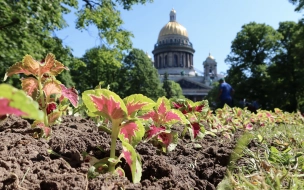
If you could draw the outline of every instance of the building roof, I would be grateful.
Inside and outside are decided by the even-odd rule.
[[[158,41],[162,39],[161,38],[167,35],[178,35],[183,36],[187,38],[188,38],[188,34],[186,28],[180,24],[176,21],[176,12],[173,8],[170,12],[170,20],[161,30],[158,37]]]

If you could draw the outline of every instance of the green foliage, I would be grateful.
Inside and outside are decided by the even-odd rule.
[[[295,111],[300,108],[303,95],[303,86],[301,81],[303,81],[303,70],[301,66],[303,60],[300,48],[304,41],[301,37],[302,31],[300,25],[293,22],[282,22],[276,31],[271,27],[264,24],[250,23],[243,26],[241,31],[237,35],[231,46],[231,52],[225,61],[232,65],[228,71],[227,81],[235,87],[236,93],[235,95],[236,101],[244,99],[251,101],[258,99],[263,108],[268,109],[273,109],[276,107],[289,111]]]
[[[268,68],[268,72],[271,79],[270,83],[274,88],[268,92],[271,96],[274,105],[280,105],[280,108],[291,112],[299,109],[299,103],[303,96],[304,85],[302,84],[304,79],[303,75],[304,71],[302,67],[303,60],[298,59],[299,49],[299,44],[304,42],[301,37],[301,26],[294,22],[281,22],[279,25],[278,32],[280,32],[283,37],[280,41],[280,48],[277,53],[273,59],[273,64]]]
[[[117,50],[109,49],[104,46],[100,47],[93,48],[87,51],[81,60],[78,65],[72,68],[71,71],[73,77],[73,81],[79,86],[79,90],[82,92],[86,90],[94,88],[101,82],[105,85],[105,87],[109,84],[111,88],[115,88],[117,85],[117,78],[119,78],[119,70],[121,66],[122,54]],[[83,65],[81,61],[84,63]]]
[[[152,62],[144,52],[144,51],[138,49],[134,49],[125,57],[123,65],[120,71],[119,80],[119,87],[116,89],[114,89],[120,96],[125,97],[130,95],[139,93],[144,95],[154,100],[156,100],[165,94],[164,90],[162,89],[160,79],[159,81],[157,70],[153,66]]]
[[[185,98],[183,94],[182,89],[179,84],[173,81],[170,80],[168,81],[172,91],[172,96],[173,94],[172,98]]]
[[[208,100],[210,108],[214,110],[218,108],[219,104],[219,98],[218,100],[219,90],[219,83],[217,82],[215,82],[211,85],[213,86],[211,90],[210,90],[205,98],[207,100]]]
[[[301,11],[304,7],[304,0],[289,0],[289,2],[290,2],[295,5],[296,5],[295,11]]]
[[[165,90],[166,94],[166,98],[168,98],[168,99],[173,97],[173,94],[172,89],[170,85],[168,77],[168,73],[167,72],[164,74],[163,85],[163,89]]]
[[[184,98],[182,90],[179,84],[173,81],[168,79],[168,73],[166,72],[164,76],[164,78],[163,82],[162,87],[166,93],[166,98],[170,99],[171,98]]]
[[[123,8],[129,10],[134,4],[142,4],[153,1],[149,0],[83,0],[85,6],[78,8],[78,0],[52,0],[52,2],[40,0],[33,1],[19,0],[4,0],[0,2],[0,46],[2,47],[0,51],[0,75],[4,75],[5,71],[15,62],[22,59],[23,55],[28,54],[32,55],[38,60],[42,60],[41,55],[51,52],[57,55],[59,59],[65,62],[68,67],[74,67],[75,62],[80,62],[72,56],[71,49],[62,45],[62,40],[52,36],[53,32],[62,29],[68,25],[63,18],[63,15],[69,13],[71,9],[75,9],[78,15],[77,22],[77,28],[83,30],[87,29],[89,25],[95,25],[99,31],[99,35],[109,51],[110,56],[104,56],[104,62],[112,63],[113,57],[117,58],[118,54],[121,58],[124,50],[131,49],[132,45],[130,39],[133,35],[128,31],[121,27],[123,23],[119,11],[117,10],[118,6],[123,6]],[[65,85],[70,87],[75,84],[71,79],[69,73],[65,72],[59,78]],[[6,82],[14,85],[18,86],[19,76],[15,75]],[[77,78],[75,74],[73,78]]]
[[[4,0],[0,2],[0,44],[1,48],[0,53],[0,75],[4,75],[5,72],[11,64],[20,60],[26,54],[30,54],[38,59],[42,59],[41,55],[51,52],[60,53],[52,50],[57,47],[65,49],[57,39],[51,37],[51,32],[67,26],[62,16],[70,11],[65,6],[77,7],[77,0],[55,0],[51,2],[39,0],[37,1],[28,1],[22,0],[18,1]],[[8,82],[18,87],[18,77],[14,75],[14,78],[10,78]]]
[[[258,129],[251,131],[248,135],[252,136],[249,140],[252,148],[246,147],[249,138],[241,137],[238,143],[246,146],[237,146],[237,147],[233,154],[234,155],[239,155],[232,160],[227,173],[225,180],[219,184],[218,189],[242,189],[246,188],[253,189],[300,189],[304,186],[303,175],[303,145],[302,140],[304,137],[304,126],[302,122],[293,125],[285,124],[276,125],[272,127],[267,125]],[[288,120],[293,120],[294,118],[293,114],[280,112],[278,109],[277,115]]]
[[[302,66],[304,58],[303,54],[304,48],[304,30],[303,23],[287,22],[281,22],[278,29],[276,30],[264,24],[249,23],[243,26],[241,31],[237,35],[231,46],[231,51],[226,60],[231,66],[228,72],[227,80],[231,85],[235,87],[236,92],[235,97],[235,102],[245,99],[249,102],[257,99],[264,109],[273,109],[277,107],[290,112],[299,110],[303,108],[304,102],[303,96],[304,88],[303,79],[304,81],[304,70]]]
[[[90,25],[93,24],[96,26],[99,32],[100,38],[104,40],[104,42],[113,47],[113,49],[117,49],[122,50],[131,48],[131,41],[130,39],[133,35],[129,32],[121,28],[123,22],[120,16],[120,12],[115,9],[115,4],[112,3],[112,0],[103,0],[96,3],[98,4],[92,3],[95,1],[88,1],[87,6],[83,9],[79,10],[77,14],[78,18],[76,26],[79,29],[84,29]]]

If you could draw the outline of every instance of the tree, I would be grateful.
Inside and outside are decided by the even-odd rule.
[[[165,72],[162,87],[164,90],[166,94],[165,96],[169,99],[170,98],[186,98],[183,95],[182,89],[179,84],[173,81],[168,79],[168,74],[169,73]]]
[[[95,88],[100,82],[104,85],[101,87],[107,87],[109,84],[111,88],[115,88],[117,85],[117,78],[119,77],[118,72],[122,65],[119,60],[122,60],[121,54],[114,49],[109,49],[104,46],[100,47],[93,48],[87,51],[81,60],[85,64],[80,64],[79,66],[72,69],[71,72],[74,80],[77,85],[77,89],[82,92],[89,89]]]
[[[63,28],[66,24],[62,16],[69,11],[62,3],[71,7],[77,7],[77,1],[75,0],[65,1],[55,0],[51,3],[48,1],[36,0],[38,1],[14,0],[4,0],[0,2],[0,44],[1,48],[0,53],[0,75],[4,76],[4,74],[8,68],[10,66],[16,62],[21,61],[26,54],[30,54],[37,60],[44,58],[50,51],[60,46],[58,43],[58,39],[52,38],[51,31]],[[18,80],[8,80],[9,83],[16,85],[20,83]],[[61,44],[61,50],[66,49]],[[50,48],[50,44],[56,45]]]
[[[96,25],[100,36],[103,41],[105,46],[114,53],[107,62],[111,62],[111,57],[116,56],[118,52],[122,58],[124,51],[130,49],[132,45],[130,39],[133,35],[122,27],[123,22],[117,9],[118,6],[123,6],[123,9],[130,10],[133,4],[143,4],[147,2],[152,2],[152,0],[81,0],[85,4],[79,8],[77,0],[54,0],[50,1],[40,0],[2,0],[0,3],[0,46],[2,47],[0,51],[0,75],[4,75],[6,69],[16,62],[21,60],[25,54],[30,54],[37,60],[41,59],[55,47],[48,48],[48,46],[54,42],[60,42],[56,38],[52,39],[52,33],[67,26],[67,24],[63,18],[64,14],[69,13],[72,8],[75,8],[77,13],[77,28],[81,30],[85,29],[90,25]],[[79,61],[71,57],[70,62]],[[64,48],[61,42],[56,47],[61,46]],[[53,52],[57,57],[62,56]],[[8,81],[15,84],[14,81]],[[67,53],[68,56],[72,54]]]
[[[303,74],[302,63],[298,58],[298,51],[297,53],[298,48],[297,44],[302,40],[299,36],[301,28],[297,23],[293,22],[281,22],[277,31],[284,37],[280,39],[280,47],[275,57],[272,59],[273,63],[268,69],[268,72],[271,77],[271,84],[273,88],[271,92],[272,92],[272,96],[274,105],[280,105],[281,109],[292,112],[299,109],[299,101],[303,96]]]
[[[172,98],[185,98],[183,94],[182,88],[181,88],[179,84],[173,81],[169,80],[168,83],[169,81],[169,85],[171,89],[172,93]]]
[[[295,5],[296,5],[295,11],[301,11],[304,7],[304,0],[289,0],[289,2],[290,2]]]
[[[155,100],[159,97],[164,96],[166,92],[162,88],[160,80],[159,81],[157,70],[153,66],[151,59],[146,55],[144,51],[137,49],[132,49],[132,51],[126,56],[124,60],[123,65],[120,71],[120,76],[118,77],[119,83],[118,81],[119,87],[113,90],[122,97],[125,97],[132,94],[142,94],[146,96]]]
[[[233,41],[231,47],[231,52],[226,58],[225,62],[231,65],[230,69],[228,71],[228,75],[226,78],[238,93],[235,94],[236,101],[244,98],[252,100],[258,98],[259,98],[261,104],[265,107],[270,100],[271,102],[271,97],[268,96],[269,86],[269,81],[270,79],[267,73],[267,66],[271,64],[271,60],[274,56],[277,48],[279,47],[278,41],[282,38],[281,34],[271,27],[265,24],[258,24],[254,22],[250,23],[242,26],[242,30],[238,32],[236,37]]]
[[[211,90],[209,91],[207,95],[204,99],[208,100],[210,108],[214,110],[218,108],[219,108],[219,101],[218,97],[219,93],[219,82],[215,82],[211,84],[213,85],[211,86],[213,86]]]
[[[171,86],[168,78],[168,74],[167,71],[164,75],[163,86],[164,91],[165,89],[166,94],[166,98],[168,98],[168,99],[173,97],[172,87]]]

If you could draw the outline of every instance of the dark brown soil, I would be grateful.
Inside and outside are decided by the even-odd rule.
[[[32,137],[33,133],[36,129],[31,129],[28,121],[20,118],[11,116],[0,124],[0,189],[5,190],[21,189],[66,190],[83,190],[87,189],[94,190],[122,189],[137,190],[141,189],[158,190],[167,190],[171,189],[182,190],[215,189],[218,184],[224,177],[229,158],[235,144],[222,137],[212,137],[207,135],[204,139],[195,143],[201,145],[201,148],[195,148],[194,143],[191,143],[189,139],[180,139],[176,149],[168,154],[163,154],[149,143],[141,143],[136,148],[142,158],[143,173],[141,182],[137,184],[130,183],[130,174],[128,166],[123,163],[122,166],[126,172],[126,177],[123,178],[109,174],[102,174],[93,179],[87,179],[89,164],[83,161],[82,152],[86,152],[99,159],[104,157],[109,156],[110,144],[110,136],[106,133],[97,129],[93,121],[76,117],[64,117],[61,124],[53,126],[53,132],[50,140],[42,139],[36,139]],[[52,150],[62,156],[57,156],[49,153],[48,150]]]

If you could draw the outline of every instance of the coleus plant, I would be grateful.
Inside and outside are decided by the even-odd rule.
[[[206,118],[209,114],[209,107],[208,102],[207,100],[197,101],[199,102],[194,102],[188,99],[170,99],[171,107],[176,109],[182,112],[187,120],[188,120],[186,127],[183,132],[182,135],[183,137],[187,131],[189,132],[191,140],[193,141],[197,138],[201,138],[205,135],[204,134],[208,133],[212,134],[212,133],[205,131],[204,123],[202,122],[206,121]]]
[[[38,120],[42,120],[43,118],[43,113],[40,109],[39,111],[39,106],[37,102],[35,102],[25,94],[25,92],[21,90],[19,90],[7,84],[0,84],[0,119],[12,114],[17,116],[21,116],[25,118],[28,118]]]
[[[46,56],[44,60],[40,62],[33,59],[30,55],[26,55],[21,62],[17,62],[8,69],[4,77],[4,81],[9,77],[15,74],[23,74],[27,77],[21,79],[21,84],[22,88],[26,93],[29,96],[39,104],[39,108],[43,111],[44,115],[42,120],[36,119],[32,125],[34,127],[38,127],[42,129],[42,136],[48,137],[51,132],[50,126],[54,124],[60,117],[64,111],[68,108],[68,104],[67,99],[71,102],[74,107],[76,107],[78,103],[78,95],[77,91],[73,88],[68,88],[59,81],[55,77],[64,70],[69,70],[63,64],[56,60],[54,55],[50,53]]]
[[[135,151],[135,147],[142,139],[145,133],[144,127],[141,121],[138,117],[139,112],[144,113],[147,111],[152,109],[155,103],[154,101],[140,94],[135,94],[127,97],[122,100],[117,94],[107,89],[97,89],[93,90],[88,90],[82,93],[82,99],[88,110],[88,116],[95,117],[101,116],[110,121],[112,125],[111,130],[111,142],[110,157],[102,159],[92,163],[96,169],[96,172],[109,172],[116,173],[120,175],[124,175],[124,170],[120,167],[116,167],[122,157],[124,158],[131,170],[133,183],[136,183],[140,181],[142,173],[141,161],[139,154]],[[122,143],[122,152],[119,157],[116,157],[115,153],[117,137]]]
[[[164,153],[172,150],[177,146],[178,135],[176,131],[171,130],[172,125],[178,123],[185,124],[190,123],[179,110],[171,109],[170,102],[166,97],[162,97],[157,100],[155,107],[148,112],[139,117],[143,119],[149,120],[148,125],[146,125],[146,131],[145,140],[147,141],[151,140],[156,146],[160,145]]]

